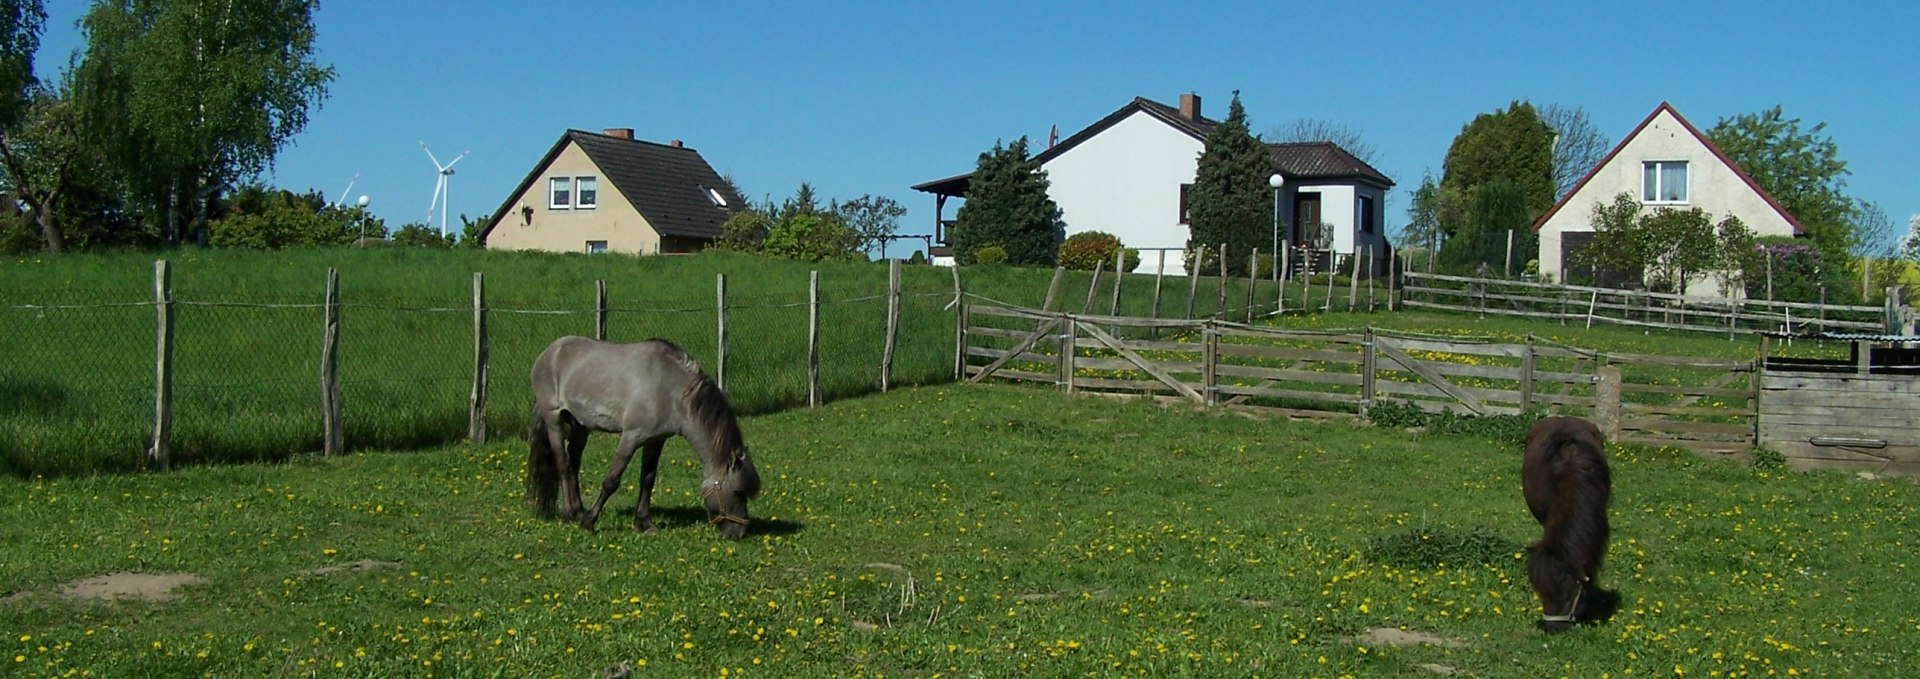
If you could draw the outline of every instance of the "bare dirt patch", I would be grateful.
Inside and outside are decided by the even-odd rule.
[[[1384,646],[1397,646],[1430,645],[1446,648],[1459,648],[1468,645],[1463,641],[1421,632],[1394,628],[1374,628],[1349,640]]]
[[[162,602],[179,598],[179,589],[204,583],[206,578],[190,573],[154,573],[116,572],[65,583],[57,587],[56,591],[62,596],[73,599],[90,599],[107,601],[134,600]]]
[[[322,576],[342,572],[361,572],[381,569],[398,568],[403,565],[398,562],[365,559],[352,562],[325,566],[306,570],[299,573],[303,576]]]
[[[1460,673],[1458,669],[1447,665],[1432,663],[1424,663],[1417,666],[1420,669],[1443,676],[1454,676]]]

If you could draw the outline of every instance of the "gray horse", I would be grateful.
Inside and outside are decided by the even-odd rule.
[[[759,493],[760,481],[726,395],[683,349],[658,338],[638,343],[609,343],[575,335],[557,339],[535,360],[531,373],[533,401],[526,497],[541,516],[553,516],[557,494],[565,502],[561,517],[591,531],[609,498],[618,490],[625,467],[637,449],[642,451],[642,480],[633,520],[638,531],[655,532],[649,505],[664,441],[675,434],[684,437],[702,460],[704,471],[701,492],[710,521],[725,538],[738,539],[746,534],[748,523],[747,500]],[[589,431],[617,432],[620,436],[611,466],[592,508],[583,510],[579,484],[580,463]]]

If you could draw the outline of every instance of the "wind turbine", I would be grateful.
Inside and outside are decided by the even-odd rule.
[[[340,208],[345,206],[346,198],[350,193],[357,180],[359,173],[357,172],[353,176],[346,188],[342,191],[330,205],[335,208]]]
[[[451,161],[443,165],[437,159],[422,140],[419,144],[437,168],[437,181],[432,200],[430,200],[426,223],[430,226],[437,206],[441,219],[441,236],[446,237],[446,220],[447,206],[450,198],[450,178],[455,172],[452,168],[471,151],[464,151]]]

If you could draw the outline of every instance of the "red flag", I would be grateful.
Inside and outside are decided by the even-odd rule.
[[[1058,137],[1058,132],[1057,123],[1051,127],[1049,138],[1049,148],[1052,148],[1056,144]]]

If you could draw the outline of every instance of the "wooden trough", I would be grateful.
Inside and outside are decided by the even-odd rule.
[[[1768,356],[1763,342],[1758,424],[1758,445],[1782,454],[1790,466],[1797,469],[1835,469],[1883,474],[1920,475],[1920,402],[1920,349],[1913,348],[1920,337],[1883,335],[1823,334],[1814,339],[1852,342],[1851,358],[1843,360],[1803,359]]]

